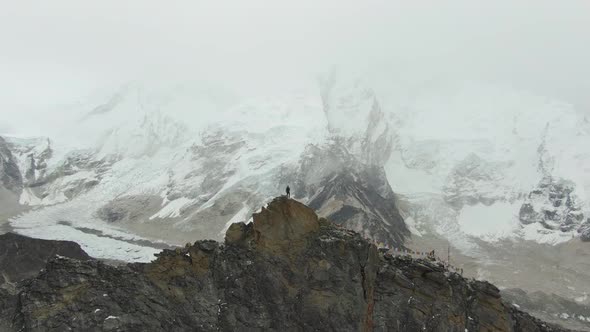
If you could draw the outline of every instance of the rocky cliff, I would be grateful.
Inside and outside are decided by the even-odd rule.
[[[398,246],[402,246],[406,237],[410,234],[396,204],[397,199],[387,180],[383,167],[361,163],[349,151],[344,148],[342,143],[336,141],[326,147],[308,146],[301,161],[301,165],[297,173],[285,176],[285,186],[289,183],[298,189],[296,198],[307,199],[308,205],[316,211],[319,215],[347,228],[355,231],[368,238]]]
[[[67,257],[83,260],[92,259],[81,248],[77,243],[66,241],[59,241],[35,239],[11,233],[0,235],[0,286],[5,288],[9,285],[37,275],[40,270],[44,268],[48,260],[57,255]]]
[[[308,330],[377,331],[560,331],[504,303],[497,288],[486,282],[465,279],[434,262],[385,255],[355,232],[347,230],[317,216],[312,209],[296,201],[282,197],[274,200],[254,216],[251,224],[235,223],[227,230],[225,244],[209,241],[198,241],[183,248],[162,251],[154,262],[114,267],[95,260],[78,260],[59,256],[49,262],[39,275],[20,284],[17,294],[0,293],[2,317],[12,317],[10,324],[15,331],[204,331],[266,330],[287,331]]]
[[[15,309],[17,304],[18,294],[17,284],[23,280],[37,276],[41,270],[45,267],[48,261],[57,255],[60,257],[68,257],[83,260],[87,260],[91,259],[80,247],[77,243],[66,241],[55,241],[35,239],[10,233],[0,235],[0,331],[11,331],[14,327],[12,323]]]

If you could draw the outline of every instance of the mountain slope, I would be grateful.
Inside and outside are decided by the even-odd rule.
[[[389,126],[374,94],[361,88],[348,89],[346,84],[338,84],[321,99],[295,95],[245,99],[218,114],[206,115],[195,128],[165,110],[186,104],[184,92],[153,90],[129,86],[81,116],[72,131],[86,130],[89,137],[97,137],[94,144],[73,150],[47,139],[28,140],[8,138],[13,153],[21,160],[19,169],[25,181],[20,199],[22,205],[36,208],[10,220],[15,231],[28,236],[79,241],[92,256],[110,259],[149,261],[156,248],[166,243],[181,244],[194,239],[221,238],[231,223],[242,221],[267,199],[283,191],[289,183],[296,197],[309,202],[321,213],[370,237],[401,245],[408,232],[395,204],[393,193],[384,175],[383,165],[391,144]],[[341,124],[337,108],[323,108],[322,100],[327,104],[359,99],[350,109],[361,119],[358,130],[349,131],[336,130]],[[123,251],[112,250],[113,246],[127,249]],[[191,99],[191,106],[200,104]]]
[[[486,282],[466,280],[430,261],[384,255],[357,234],[334,225],[324,219],[319,219],[313,210],[293,200],[278,197],[254,216],[253,224],[234,223],[227,232],[225,245],[210,241],[199,241],[182,249],[162,251],[154,263],[112,267],[96,261],[81,261],[63,258],[52,260],[40,275],[22,284],[18,302],[5,310],[16,310],[13,329],[56,331],[66,329],[103,330],[167,330],[188,331],[197,328],[203,331],[257,329],[275,330],[310,329],[400,331],[420,330],[443,331],[486,330],[511,331],[563,331],[539,321],[503,302],[497,288]]]
[[[397,136],[392,154],[385,166],[388,178],[395,192],[406,197],[415,197],[418,203],[423,196],[434,194],[445,200],[447,207],[456,211],[456,218],[452,218],[444,228],[454,233],[458,230],[467,238],[474,237],[488,241],[509,238],[554,244],[567,241],[578,236],[590,213],[590,183],[589,154],[583,145],[590,140],[590,122],[584,113],[570,105],[527,93],[488,85],[466,83],[439,87],[423,94],[403,107],[397,106],[399,121],[394,123]],[[564,192],[557,194],[550,187],[557,189],[565,185]],[[553,195],[561,195],[563,199],[554,200]],[[427,208],[419,203],[416,208]],[[424,225],[432,224],[425,219]],[[453,236],[442,232],[443,236]]]

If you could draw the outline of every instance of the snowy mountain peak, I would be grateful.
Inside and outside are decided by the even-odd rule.
[[[350,80],[334,75],[322,81],[320,96],[295,94],[244,98],[221,109],[211,106],[199,95],[186,95],[191,90],[172,88],[163,91],[132,87],[94,104],[87,118],[78,119],[74,131],[87,133],[94,143],[83,149],[71,149],[45,139],[13,147],[11,153],[25,182],[22,186],[21,205],[44,207],[14,218],[11,224],[22,234],[37,235],[57,226],[67,236],[92,237],[83,230],[100,230],[101,237],[121,238],[115,241],[128,241],[136,237],[181,243],[189,239],[220,236],[231,223],[245,219],[258,206],[290,185],[294,197],[313,206],[321,214],[371,237],[400,245],[409,235],[408,229],[420,236],[429,232],[452,239],[460,249],[473,248],[474,240],[527,239],[547,243],[565,242],[574,234],[585,234],[589,187],[586,155],[580,145],[589,134],[587,126],[571,108],[524,94],[494,90],[482,92],[473,87],[451,94],[452,103],[444,102],[443,96],[419,99],[414,106],[401,108],[383,103],[375,91],[358,80]],[[105,256],[112,254],[93,237],[94,250]],[[479,100],[485,100],[495,104],[475,113]],[[439,107],[456,106],[447,113],[439,113]],[[557,195],[562,182],[575,184],[561,187],[569,189]],[[34,168],[28,154],[23,151],[32,151]],[[442,115],[459,122],[443,121]],[[497,118],[510,113],[506,121]],[[469,94],[487,96],[479,99]],[[27,178],[29,168],[35,172]],[[438,128],[447,123],[451,128]]]
[[[363,136],[370,123],[377,115],[371,113],[380,109],[373,90],[364,86],[359,79],[351,80],[345,78],[339,77],[337,73],[334,71],[320,80],[320,85],[323,108],[327,118],[329,129],[334,135],[347,137],[358,136]]]
[[[384,165],[391,153],[393,134],[390,130],[391,126],[388,118],[382,108],[373,90],[364,86],[361,80],[349,80],[338,76],[334,71],[320,81],[323,110],[326,115],[329,131],[333,138],[342,140],[350,152],[359,157],[361,161],[373,165]]]

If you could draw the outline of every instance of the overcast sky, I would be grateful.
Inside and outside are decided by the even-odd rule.
[[[443,85],[448,81],[463,80],[490,82],[511,86],[571,103],[587,112],[590,102],[590,1],[584,0],[406,1],[386,0],[382,1],[310,0],[286,1],[148,1],[144,0],[58,1],[0,1],[0,132],[18,133],[23,121],[41,121],[33,116],[41,114],[60,117],[60,106],[84,98],[98,89],[113,88],[133,80],[190,80],[208,81],[240,91],[285,91],[295,88],[312,89],[317,75],[335,66],[410,90],[433,83]]]

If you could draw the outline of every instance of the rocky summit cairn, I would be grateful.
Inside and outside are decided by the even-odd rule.
[[[162,251],[154,262],[114,267],[95,260],[81,260],[59,257],[49,261],[45,269],[37,276],[20,283],[16,295],[8,296],[0,292],[0,317],[13,317],[6,325],[16,331],[352,331],[561,331],[522,312],[503,301],[497,288],[487,282],[467,280],[430,261],[384,255],[358,234],[317,217],[311,209],[293,200],[282,197],[274,200],[254,216],[252,224],[236,223],[227,230],[225,244],[209,241],[198,241],[183,248]]]

